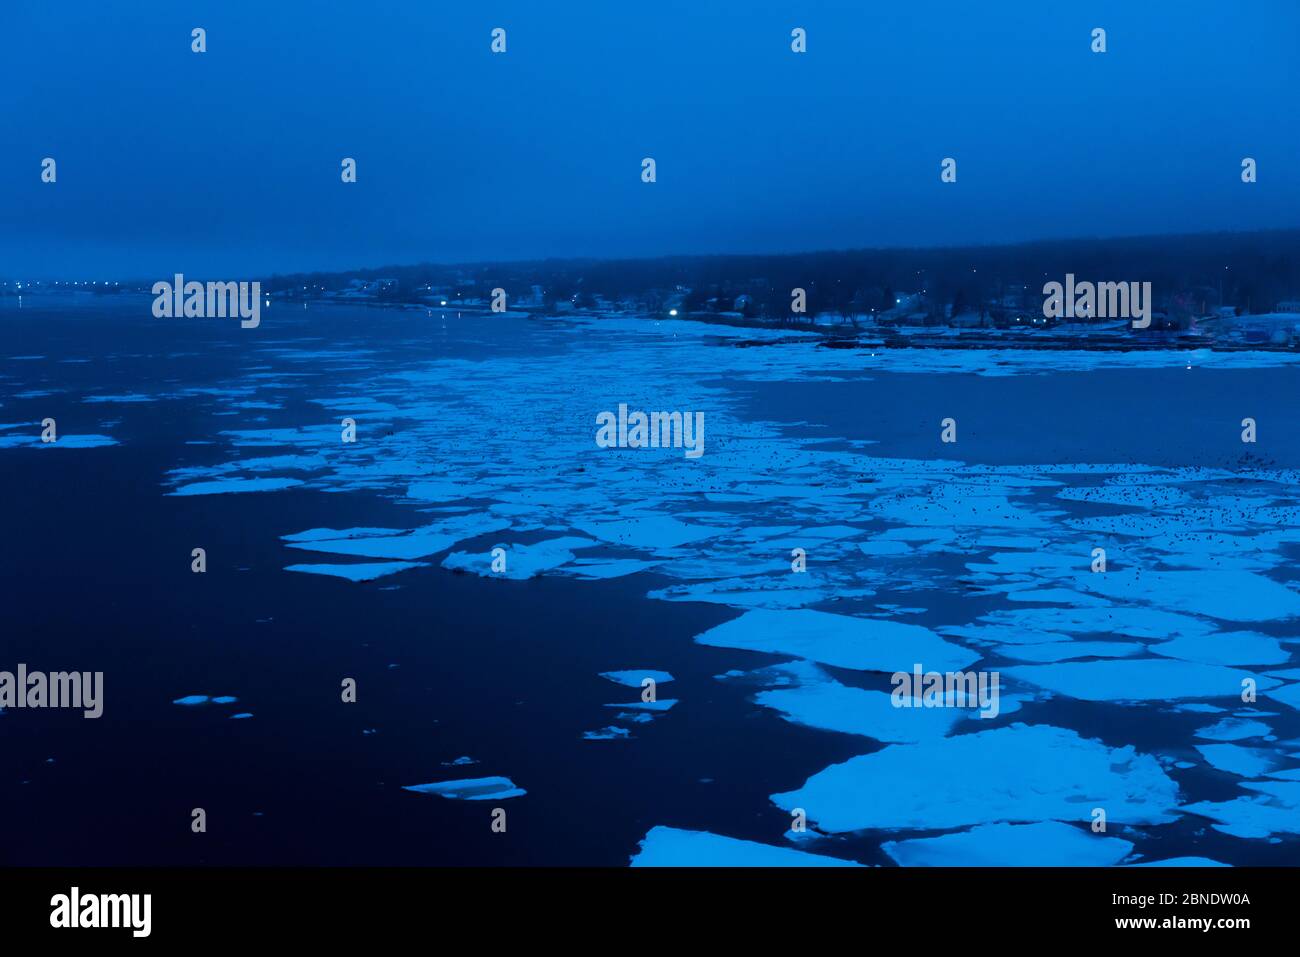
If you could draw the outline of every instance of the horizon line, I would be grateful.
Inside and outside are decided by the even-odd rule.
[[[1160,240],[1189,240],[1219,237],[1255,237],[1273,234],[1300,234],[1300,225],[1243,230],[1212,230],[1200,232],[1120,234],[1097,236],[1045,237],[1023,240],[971,244],[831,247],[777,252],[685,252],[635,256],[559,256],[524,258],[463,260],[459,261],[421,260],[402,263],[391,262],[380,265],[314,269],[267,273],[264,278],[271,279],[308,275],[333,275],[428,267],[455,269],[489,267],[514,267],[550,264],[633,264],[685,260],[762,259],[783,259],[812,256],[894,253],[921,253],[1008,250],[1037,245],[1083,243],[1115,243]],[[87,280],[69,280],[64,276],[26,276],[0,276],[0,282],[83,282]],[[148,282],[154,280],[137,277],[112,280],[89,280],[93,282]]]

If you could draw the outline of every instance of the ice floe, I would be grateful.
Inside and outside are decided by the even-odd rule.
[[[1130,854],[1134,846],[1130,841],[1095,834],[1086,826],[1072,826],[1055,820],[1029,824],[996,824],[982,825],[967,831],[935,837],[883,843],[882,850],[898,863],[905,866],[1107,866],[1118,864]]]
[[[649,669],[642,670],[625,670],[602,672],[599,676],[618,684],[629,687],[641,687],[645,679],[650,679],[657,684],[664,684],[674,681],[673,676],[668,672]]]
[[[442,567],[458,571],[466,571],[483,576],[519,580],[527,579],[569,564],[575,557],[573,550],[592,547],[598,543],[588,538],[564,537],[525,545],[497,544],[485,553],[454,552],[443,560]],[[494,569],[499,555],[505,566],[499,570]]]
[[[190,496],[241,493],[276,491],[303,485],[301,480],[289,478],[259,478],[255,479],[233,478],[198,482],[178,487],[168,494],[172,496]]]
[[[284,536],[284,540],[293,548],[370,558],[409,560],[431,556],[444,551],[466,539],[499,531],[510,526],[508,521],[481,514],[455,517],[414,529],[356,528],[341,530],[319,528]]]
[[[223,705],[237,703],[239,699],[233,696],[215,696],[211,697],[206,695],[188,695],[174,700],[172,703],[178,705],[192,707],[208,704],[214,704]]]
[[[754,610],[696,636],[697,643],[810,659],[837,667],[885,672],[911,671],[915,663],[920,663],[928,670],[959,670],[979,659],[979,654],[945,641],[930,630],[921,626],[884,620],[855,617],[805,609],[785,611]]]
[[[1258,793],[1221,802],[1203,801],[1187,805],[1183,811],[1209,818],[1217,830],[1241,838],[1269,838],[1276,834],[1300,834],[1300,783],[1286,782],[1242,782],[1241,787]]]
[[[1195,732],[1197,737],[1211,740],[1231,742],[1245,739],[1262,737],[1271,733],[1270,726],[1262,722],[1255,720],[1236,718],[1225,718],[1214,724],[1200,729]]]
[[[1290,655],[1275,638],[1252,632],[1237,632],[1233,631],[1202,635],[1184,636],[1169,641],[1151,645],[1150,650],[1161,655],[1191,661],[1223,665],[1264,665],[1284,663],[1290,660]]]
[[[1078,699],[1092,701],[1141,701],[1183,698],[1223,698],[1240,696],[1245,680],[1256,682],[1260,690],[1274,687],[1278,682],[1260,675],[1224,667],[1170,659],[1128,659],[1060,663],[1044,665],[1015,666],[1004,669],[1005,675]]]
[[[624,739],[630,736],[630,732],[628,729],[610,725],[597,730],[584,732],[582,736],[584,740],[615,740]]]
[[[864,736],[885,742],[916,742],[947,735],[966,715],[958,708],[895,708],[889,693],[848,687],[830,679],[796,688],[765,691],[755,696],[755,703],[777,710],[790,721],[811,727]]]
[[[1275,753],[1269,750],[1256,748],[1249,748],[1229,743],[1197,745],[1196,748],[1211,766],[1241,777],[1257,777],[1277,768],[1279,761]]]
[[[109,436],[100,434],[70,434],[59,436],[56,441],[43,442],[39,435],[0,435],[0,449],[24,447],[47,449],[83,449],[98,448],[118,445],[118,441]]]
[[[630,863],[636,867],[767,867],[840,867],[861,866],[855,862],[783,847],[723,836],[703,831],[694,831],[656,825],[639,843],[639,851],[632,855]]]
[[[1163,608],[1233,621],[1268,621],[1300,615],[1300,593],[1259,574],[1235,569],[1196,570],[1167,572],[1133,569],[1081,577],[1080,581],[1084,587],[1109,597],[1149,604],[1157,604]]]
[[[1179,790],[1154,756],[1141,754],[1130,746],[1114,749],[1067,729],[1043,725],[1015,724],[1007,727],[889,747],[829,767],[809,778],[800,789],[771,796],[774,804],[787,810],[800,806],[822,831],[841,832],[869,829],[946,829],[990,823],[1029,823],[1042,821],[1087,822],[1093,807],[1104,807],[1109,822],[1157,824],[1173,821]]]
[[[329,576],[341,578],[356,582],[370,581],[413,568],[422,566],[427,563],[395,561],[393,562],[375,562],[344,564],[297,564],[286,566],[285,570],[296,572]]]

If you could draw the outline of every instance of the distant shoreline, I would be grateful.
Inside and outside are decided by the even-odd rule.
[[[271,301],[282,308],[299,303],[312,306],[376,308],[388,310],[469,313],[482,316],[507,315],[550,322],[610,318],[630,319],[652,323],[666,321],[690,322],[702,325],[790,334],[783,336],[733,340],[730,344],[737,347],[769,346],[814,341],[818,348],[841,350],[874,349],[882,350],[991,351],[1037,352],[1042,351],[1122,353],[1194,352],[1300,354],[1300,342],[1279,343],[1222,341],[1175,331],[1147,331],[1132,335],[1083,326],[1066,331],[1027,328],[1003,330],[936,326],[865,327],[826,321],[783,323],[738,315],[691,313],[669,317],[634,311],[601,312],[588,310],[554,313],[536,309],[512,307],[505,313],[495,313],[481,305],[434,306],[429,303],[322,297],[289,298],[272,292]],[[133,289],[107,291],[44,288],[20,297],[34,300],[67,299],[99,302],[137,296],[144,302],[153,301],[149,292]],[[0,297],[0,304],[18,297]]]

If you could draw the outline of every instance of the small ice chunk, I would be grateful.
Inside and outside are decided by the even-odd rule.
[[[584,732],[582,736],[584,740],[607,740],[626,739],[631,735],[628,729],[611,725],[597,730]]]
[[[515,786],[509,778],[498,776],[472,779],[462,779],[411,786],[404,786],[403,790],[426,794],[432,794],[451,799],[474,800],[494,800],[511,798],[526,795],[526,790]]]
[[[616,683],[630,687],[641,687],[644,679],[650,678],[657,684],[665,684],[674,680],[673,676],[667,672],[648,669],[643,670],[627,670],[613,671],[600,673],[600,676]]]

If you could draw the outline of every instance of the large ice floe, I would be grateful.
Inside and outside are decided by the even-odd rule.
[[[1039,725],[1016,724],[991,730],[888,747],[831,766],[811,777],[797,790],[772,795],[774,803],[787,810],[799,808],[823,831],[842,832],[870,829],[948,829],[986,824],[1049,821],[1090,823],[1092,808],[1103,807],[1110,821],[1131,824],[1157,824],[1172,821],[1178,804],[1178,787],[1153,756],[1138,753],[1133,747],[1113,749],[1068,729]]]

